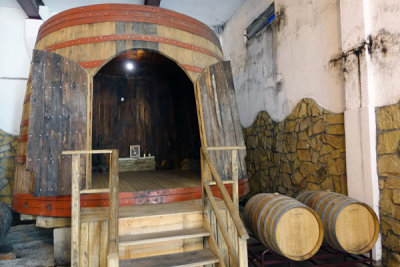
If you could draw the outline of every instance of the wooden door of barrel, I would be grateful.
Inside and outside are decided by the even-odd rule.
[[[28,134],[27,157],[27,170],[34,173],[34,196],[70,195],[71,187],[71,162],[69,158],[60,154],[64,150],[76,150],[87,149],[90,142],[88,131],[89,127],[88,97],[90,81],[90,76],[82,67],[75,62],[54,53],[34,49],[32,60],[30,112]],[[86,162],[82,159],[81,172],[84,176],[86,169]]]
[[[243,136],[235,94],[230,61],[225,61],[214,64],[203,70],[196,83],[195,92],[200,134],[202,147],[209,148],[221,148],[221,150],[209,150],[210,157],[216,166],[223,180],[232,180],[231,157],[232,150],[222,148],[235,147],[245,147]],[[239,152],[239,179],[247,178],[245,163],[245,159],[246,151],[242,148]]]

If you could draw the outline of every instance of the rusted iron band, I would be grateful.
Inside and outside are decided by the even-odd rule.
[[[95,5],[72,9],[60,13],[51,18],[44,23],[39,30],[37,41],[49,34],[60,29],[77,25],[94,23],[99,22],[124,21],[129,22],[143,22],[171,27],[198,35],[207,39],[214,43],[218,48],[222,50],[218,37],[208,26],[202,23],[197,20],[182,14],[164,9],[151,7],[151,8],[138,5],[125,5],[106,4],[102,5]]]
[[[213,57],[222,62],[223,58],[217,54],[209,50],[202,47],[190,44],[169,38],[161,37],[153,35],[135,34],[115,34],[111,35],[108,35],[80,38],[59,43],[47,47],[43,50],[52,51],[68,47],[87,44],[103,42],[111,41],[124,40],[137,40],[151,42],[161,43],[183,48],[203,53]]]

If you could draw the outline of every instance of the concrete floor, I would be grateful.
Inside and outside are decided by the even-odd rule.
[[[23,225],[12,226],[8,234],[5,239],[4,245],[12,246],[16,254],[16,258],[12,260],[6,260],[0,261],[0,266],[15,267],[28,266],[43,267],[52,266],[54,265],[53,250],[53,229],[36,228],[34,224],[21,224]]]
[[[0,266],[14,267],[27,266],[43,267],[54,266],[53,249],[53,229],[36,228],[34,224],[24,224],[22,225],[12,226],[6,238],[4,245],[12,246],[16,254],[16,258],[12,260],[6,260],[0,261]],[[303,262],[295,263],[294,266],[299,267],[316,266],[307,260]],[[260,263],[249,260],[249,267],[254,266],[260,266]],[[338,258],[318,263],[331,263],[338,263]],[[255,239],[251,238],[248,243],[258,243]],[[367,265],[359,264],[349,265],[352,266],[369,266]],[[288,264],[279,264],[274,266],[288,266]],[[373,266],[379,266],[378,264]]]

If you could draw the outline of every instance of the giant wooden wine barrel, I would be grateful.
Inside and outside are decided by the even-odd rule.
[[[244,220],[246,224],[257,238],[267,247],[277,253],[290,259],[298,261],[307,259],[316,253],[321,245],[323,238],[323,230],[321,222],[318,216],[313,210],[293,198],[277,194],[263,193],[253,196],[247,203],[244,210]]]
[[[205,68],[223,60],[222,49],[217,35],[206,25],[195,19],[179,13],[158,7],[123,4],[101,4],[74,8],[60,13],[48,19],[39,29],[35,49],[52,52],[76,62],[94,76],[99,69],[112,59],[122,53],[134,49],[145,49],[155,51],[175,61],[185,72],[194,83]],[[32,173],[26,171],[26,158],[31,97],[31,75],[30,75],[25,96],[20,130],[18,152],[16,160],[17,164],[15,192],[20,193],[32,193],[34,182]]]
[[[312,208],[320,217],[322,221],[325,233],[324,238],[329,245],[338,250],[354,254],[361,254],[367,252],[374,246],[379,234],[379,223],[376,214],[368,205],[339,193],[319,191],[308,191],[300,194],[296,199]]]
[[[194,90],[201,143],[203,147],[244,147],[236,100],[234,94],[233,81],[229,62],[223,62],[222,48],[216,33],[206,25],[195,19],[173,11],[157,7],[125,4],[102,4],[75,8],[57,14],[43,23],[39,30],[34,53],[24,101],[16,163],[15,181],[13,191],[13,209],[19,213],[43,216],[66,217],[70,216],[70,177],[66,171],[59,171],[55,166],[60,158],[59,150],[54,153],[48,148],[51,139],[58,143],[76,139],[67,150],[92,149],[93,121],[93,104],[96,91],[93,79],[97,72],[114,59],[123,56],[130,59],[141,53],[156,53],[174,62],[187,76],[194,85]],[[201,187],[191,187],[148,191],[120,192],[121,205],[135,205],[196,199],[201,197]],[[229,151],[222,150],[209,152],[223,179],[229,176],[224,159],[230,159]],[[239,150],[239,196],[248,193],[247,175],[245,169],[245,149]],[[81,206],[107,206],[108,198],[103,194],[93,195],[82,198]],[[73,120],[78,121],[71,129],[55,130],[50,128],[56,125],[68,125]],[[46,106],[47,115],[35,117],[33,113],[43,110],[40,105]],[[79,89],[79,97],[67,98],[72,94],[75,87]],[[53,114],[62,110],[66,112],[60,117]],[[65,121],[61,123],[50,123],[52,119]],[[216,108],[220,109],[218,116],[214,116]],[[44,124],[34,128],[35,122]],[[36,129],[47,129],[45,134]],[[61,98],[52,102],[53,96]],[[54,140],[60,133],[62,138]],[[58,88],[52,84],[63,85]],[[49,93],[53,89],[57,94]],[[88,173],[91,167],[86,167]],[[47,97],[40,98],[43,94]]]

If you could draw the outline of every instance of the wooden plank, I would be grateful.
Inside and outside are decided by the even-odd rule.
[[[232,179],[233,183],[232,192],[232,199],[234,207],[237,210],[239,210],[239,196],[238,177],[238,152],[237,150],[233,150],[232,153],[232,157],[231,161],[232,165]]]
[[[87,190],[82,190],[81,189],[80,194],[90,194],[105,193],[109,193],[110,191],[110,189],[85,189]]]
[[[185,240],[179,239],[181,240],[173,240],[155,243],[150,243],[138,245],[134,245],[120,246],[119,255],[121,259],[125,259],[146,257],[176,253],[193,250],[203,249],[202,242],[204,238],[192,238],[193,242],[193,249],[185,250],[183,242]]]
[[[205,149],[209,151],[220,150],[246,150],[246,147],[244,146],[221,146],[217,147],[205,147]]]
[[[196,102],[197,115],[199,127],[200,136],[202,147],[206,147],[208,146],[207,141],[205,130],[204,114],[203,109],[203,103],[201,97],[201,91],[199,82],[197,82],[195,86],[195,91],[194,89]]]
[[[45,95],[44,102],[44,122],[42,136],[43,143],[42,144],[42,155],[40,167],[42,175],[45,175],[46,185],[42,184],[40,188],[45,195],[58,195],[59,156],[61,151],[61,139],[62,117],[61,115],[62,109],[61,101],[62,103],[62,79],[63,65],[61,57],[49,56],[45,55],[47,59],[45,78],[46,77],[47,86],[44,86]]]
[[[80,240],[79,261],[79,266],[89,266],[89,224],[92,222],[84,222],[82,223],[81,224],[81,228],[80,235],[81,233]]]
[[[126,50],[126,45],[127,41],[125,40],[118,40],[116,41],[115,42],[115,55],[119,55],[122,52]],[[125,31],[126,26],[124,21],[116,21],[115,24],[115,33],[118,34],[122,34],[126,33],[126,29]]]
[[[63,91],[62,96],[63,94],[62,105],[63,109],[62,114],[62,131],[63,139],[62,150],[69,150],[73,148],[67,144],[71,144],[70,139],[71,138],[70,133],[70,127],[71,111],[70,104],[73,98],[71,87],[71,83],[67,81],[63,87]],[[62,155],[59,164],[60,168],[59,175],[59,192],[68,192],[71,185],[70,180],[70,174],[69,169],[71,165],[71,156],[66,156]],[[67,71],[70,70],[71,65],[65,66]]]
[[[63,151],[62,154],[65,155],[73,155],[77,154],[81,155],[92,154],[109,154],[113,153],[113,150],[74,150],[72,151]]]
[[[177,202],[172,203],[151,205],[147,205],[127,206],[120,207],[119,218],[149,218],[149,220],[163,216],[171,216],[189,214],[196,216],[202,213],[201,208],[201,204],[199,200],[191,200],[187,201]],[[108,207],[95,207],[91,208],[81,208],[81,219],[86,221],[95,220],[103,220],[108,218]]]
[[[43,132],[44,118],[44,87],[48,85],[45,82],[45,70],[47,62],[43,55],[43,52],[34,50],[32,61],[32,79],[31,90],[30,105],[29,128],[29,135],[27,147],[27,170],[34,172],[37,179],[34,180],[34,186],[39,188],[45,181],[40,171],[40,160],[42,155],[41,136]]]
[[[210,248],[217,257],[218,257],[219,261],[217,264],[218,267],[225,267],[225,263],[224,262],[218,245],[215,239],[213,234],[211,234],[207,239],[208,242],[207,243]],[[203,222],[203,226],[206,230],[207,231],[211,233],[213,231],[208,220],[210,218],[204,218]]]
[[[213,174],[214,179],[220,191],[221,195],[237,229],[239,236],[246,239],[249,237],[243,224],[239,216],[239,212],[233,205],[229,195],[221,179],[215,166],[212,162],[206,150],[202,149],[202,153],[205,160],[209,166],[212,174]],[[208,194],[209,198],[213,195],[211,194],[212,193]],[[208,191],[209,189],[211,193],[211,191],[208,186]],[[207,187],[205,187],[207,192]]]
[[[223,233],[218,225],[216,225],[218,245],[220,249],[221,254],[223,258],[223,263],[224,261],[225,265],[230,266],[230,262],[229,260],[230,258],[230,254],[228,250],[228,247],[223,236]],[[233,250],[236,251],[234,243],[235,243],[235,236],[230,232],[229,231],[227,217],[227,213],[226,209],[224,210],[220,210],[218,211],[222,220],[222,224],[226,229],[227,234],[231,237]]]
[[[158,231],[167,231],[184,229],[185,223],[187,227],[201,227],[201,214],[185,214],[181,215],[167,215],[156,217],[126,218],[121,218],[119,222],[120,226],[120,235],[134,234],[139,233],[148,233]],[[189,221],[185,222],[189,217]]]
[[[214,152],[209,154],[223,180],[229,179],[232,173],[229,167],[231,158],[230,156],[231,152],[227,150],[227,147],[236,148],[242,151],[239,153],[240,163],[238,167],[239,179],[244,179],[247,175],[245,169],[244,161],[245,153],[243,136],[240,124],[238,110],[233,85],[233,81],[229,62],[220,62],[205,69],[198,79],[196,84],[197,94],[199,105],[201,104],[201,111],[199,106],[197,111],[202,113],[202,124],[204,131],[202,143],[204,148],[207,143],[207,147],[211,147],[210,151]],[[219,149],[217,147],[225,147]]]
[[[93,78],[90,74],[89,80],[90,79],[88,82],[90,86],[88,87],[89,89],[87,99],[87,113],[86,118],[87,116],[86,127],[86,149],[91,149],[92,147],[92,112],[93,82]],[[86,189],[91,189],[92,187],[92,155],[87,154],[86,157]]]
[[[208,185],[204,186],[206,192],[208,196],[208,198],[214,212],[213,214],[214,214],[220,230],[224,239],[229,252],[229,254],[234,261],[234,266],[238,266],[237,257],[236,251],[234,249],[232,240],[225,228],[225,226],[223,223],[222,217],[218,211],[218,207],[216,202]]]
[[[232,180],[225,180],[221,182],[225,185],[226,184],[234,184],[234,181]],[[212,185],[216,185],[216,182],[214,181],[210,181],[209,183],[210,187]]]
[[[64,58],[63,60],[64,64],[63,79],[63,105],[62,104],[63,109],[62,150],[75,150],[87,148],[87,138],[86,134],[87,122],[87,102],[89,87],[89,76],[87,72],[76,63]],[[59,181],[59,194],[69,194],[70,190],[70,170],[68,167],[68,157],[66,157],[62,163]],[[81,187],[84,187],[86,179],[85,180],[86,166],[86,158],[81,157],[80,171],[82,175],[81,183]]]
[[[35,50],[33,57],[31,103],[31,114],[29,120],[28,157],[27,168],[35,173],[34,196],[49,196],[70,193],[71,189],[70,178],[70,160],[61,157],[61,151],[67,147],[77,149],[86,147],[87,88],[88,73],[76,63],[53,53]],[[85,161],[80,161],[81,167],[85,165]],[[77,93],[75,97],[70,92]]]
[[[239,253],[238,251],[239,257],[239,266],[243,267],[247,267],[248,265],[247,245],[247,240],[245,239],[239,238]]]
[[[110,160],[110,179],[109,183],[110,187],[109,202],[109,216],[108,221],[109,225],[108,230],[108,256],[115,257],[115,255],[118,255],[119,233],[118,227],[119,225],[119,201],[118,194],[119,190],[118,171],[118,150],[113,150]]]
[[[238,251],[238,237],[235,225],[234,224],[232,219],[227,210],[225,210],[226,221],[226,225],[228,233],[232,238],[233,244],[235,251]],[[231,258],[229,258],[229,263],[232,262],[233,262]]]
[[[71,266],[76,267],[80,267],[80,260],[79,262],[80,254],[80,239],[81,235],[80,210],[80,199],[79,188],[80,172],[79,174],[80,157],[77,155],[73,155],[72,164],[72,179],[71,202]]]
[[[36,227],[49,228],[69,227],[71,224],[71,218],[67,217],[53,217],[41,216],[37,216],[36,219]]]
[[[204,248],[203,244],[204,238],[204,236],[208,236],[210,234],[206,231],[203,236],[199,238],[186,238],[182,240],[182,250],[183,252],[188,251],[203,249]],[[184,214],[183,223],[183,231],[186,231],[192,229],[197,229],[190,226],[193,224],[191,216],[185,215]],[[203,231],[205,231],[204,228]]]
[[[199,250],[180,253],[164,255],[151,257],[134,259],[128,260],[120,260],[120,267],[129,266],[140,266],[144,267],[151,266],[166,266],[164,267],[173,266],[198,266],[208,264],[217,263],[218,259],[211,250],[207,249],[203,250]]]
[[[104,221],[101,221],[100,244],[100,267],[107,267],[107,257],[108,239],[108,221],[106,220],[102,220]]]
[[[135,245],[151,243],[183,239],[189,238],[204,237],[210,234],[202,228],[191,228],[193,229],[188,229],[169,231],[159,232],[155,232],[143,234],[120,236],[119,241],[120,239],[120,245]]]
[[[89,265],[88,266],[98,267],[100,264],[100,259],[101,231],[101,222],[96,221],[98,222],[88,222],[88,261]]]
[[[73,97],[70,103],[71,110],[75,111],[70,121],[71,123],[71,129],[72,136],[71,140],[72,144],[68,146],[74,149],[86,149],[87,147],[86,140],[87,142],[87,135],[86,131],[87,123],[87,100],[89,89],[89,83],[88,85],[89,78],[86,72],[84,73],[87,75],[80,75],[75,69],[72,73],[73,82],[71,83],[72,87]],[[80,187],[85,189],[86,183],[86,157],[82,156],[81,159],[80,171],[82,175]]]

